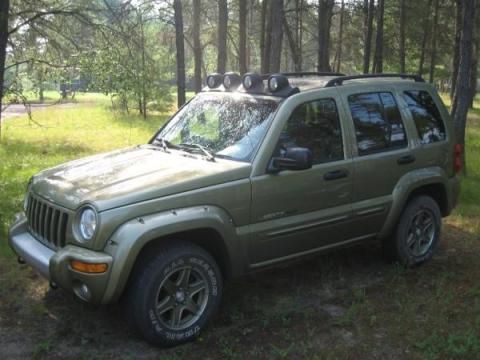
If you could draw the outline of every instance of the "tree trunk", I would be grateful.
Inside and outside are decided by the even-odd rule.
[[[329,51],[330,43],[330,30],[332,13],[334,4],[334,0],[319,0],[318,7],[318,72],[327,71],[331,71],[329,60],[330,60]]]
[[[8,38],[8,22],[9,4],[9,0],[2,0],[0,3],[0,140],[1,142],[2,128],[2,105],[4,85],[5,60],[6,58],[6,50]]]
[[[434,79],[435,65],[436,61],[437,43],[437,34],[438,20],[439,4],[439,0],[435,0],[434,5],[434,15],[432,31],[431,57],[430,61],[429,80],[430,83],[433,83]]]
[[[140,111],[143,116],[144,119],[148,118],[147,117],[147,102],[146,79],[146,61],[145,46],[145,42],[144,25],[143,18],[144,17],[140,16],[141,39],[141,50],[142,72],[142,94],[141,105],[142,107]]]
[[[452,72],[452,76],[450,94],[451,99],[453,99],[454,91],[456,87],[456,82],[458,74],[458,70],[460,54],[460,44],[462,28],[462,0],[456,0],[455,3],[456,3],[455,30],[455,36],[453,54]]]
[[[426,44],[427,44],[430,25],[430,11],[432,4],[432,0],[428,0],[427,10],[424,19],[423,34],[419,64],[418,75],[422,76],[423,74],[426,49]]]
[[[269,33],[267,34],[267,29],[268,7],[268,0],[263,0],[261,9],[260,32],[260,51],[261,63],[260,68],[262,73],[268,73],[267,69],[268,67],[267,63],[266,48],[266,39],[270,37]]]
[[[283,0],[271,0],[271,47],[269,65],[269,72],[280,72],[281,55],[282,47],[283,34],[284,14],[284,5]]]
[[[373,30],[374,8],[374,0],[364,0],[364,13],[365,17],[364,26],[365,27],[364,32],[365,32],[364,39],[364,50],[363,69],[363,73],[368,74],[370,69],[371,45]]]
[[[227,56],[227,33],[228,17],[228,13],[227,0],[218,0],[218,47],[217,68],[217,72],[222,73],[222,74],[226,72]]]
[[[200,40],[200,28],[201,6],[201,0],[193,0],[193,26],[192,26],[194,62],[194,72],[195,92],[197,93],[201,91],[202,85],[202,48]]]
[[[248,1],[244,0],[239,2],[239,70],[242,75],[247,72],[247,56],[246,39],[247,29],[246,31],[247,11],[247,2]]]
[[[384,20],[384,0],[378,0],[378,9],[377,28],[376,39],[374,59],[373,70],[374,73],[383,73],[383,52]]]
[[[473,49],[473,32],[475,17],[476,0],[463,0],[462,9],[462,33],[460,43],[460,56],[458,74],[452,107],[452,116],[454,124],[456,138],[456,142],[460,144],[464,147],[465,141],[465,132],[467,117],[471,94],[470,83]],[[465,172],[465,151],[463,151],[463,168]]]
[[[336,72],[340,72],[341,67],[342,55],[343,32],[344,22],[344,17],[345,5],[344,0],[342,0],[341,3],[340,15],[339,28],[338,42],[337,53],[337,62],[335,70]]]
[[[301,70],[301,59],[300,52],[297,45],[294,34],[293,34],[286,18],[284,18],[284,24],[285,32],[287,36],[288,43],[290,48],[291,54],[293,60],[295,72],[300,72]]]
[[[302,63],[303,63],[303,32],[303,24],[304,4],[304,0],[299,0],[299,5],[298,3],[299,8],[298,10],[299,14],[297,18],[298,22],[297,29],[298,38],[296,42],[299,54],[299,71],[301,71],[303,67]]]
[[[400,27],[399,32],[399,51],[400,69],[400,73],[405,73],[405,38],[406,16],[406,0],[400,0],[400,6],[399,27]]]
[[[472,34],[472,56],[470,76],[470,102],[469,106],[472,110],[474,106],[474,100],[477,90],[478,66],[478,42],[479,38],[478,29],[478,15],[474,19]],[[478,8],[475,9],[476,14],[478,14]],[[478,4],[476,2],[476,7]]]
[[[181,0],[174,0],[173,4],[174,8],[175,27],[176,37],[176,49],[177,71],[177,102],[179,108],[184,104],[186,100],[185,91],[185,56],[184,41],[183,20],[182,5]]]

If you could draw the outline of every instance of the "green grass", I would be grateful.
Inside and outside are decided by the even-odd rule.
[[[25,116],[10,118],[4,122],[2,132],[2,141],[0,145],[0,255],[10,254],[6,244],[6,234],[7,228],[15,212],[20,210],[27,182],[32,175],[42,170],[70,160],[101,152],[147,142],[154,133],[164,122],[167,118],[168,114],[158,114],[150,116],[145,120],[137,115],[128,115],[112,111],[109,107],[109,99],[105,96],[94,94],[79,96],[81,102],[74,107],[58,109],[50,108],[39,110],[34,113],[33,122]],[[91,102],[96,99],[95,105]]]

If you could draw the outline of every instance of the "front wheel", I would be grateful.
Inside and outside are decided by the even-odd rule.
[[[433,256],[433,252],[438,242],[441,228],[441,213],[437,202],[428,196],[419,196],[409,201],[404,210],[400,218],[395,231],[392,237],[386,240],[385,244],[385,251],[389,260],[398,261],[408,266],[418,265],[427,261]]]
[[[173,346],[189,341],[194,340],[217,309],[221,298],[222,282],[221,274],[217,264],[208,252],[192,243],[178,242],[162,249],[146,263],[136,270],[128,291],[126,302],[127,320],[133,328],[138,330],[146,340],[153,344],[163,346]]]

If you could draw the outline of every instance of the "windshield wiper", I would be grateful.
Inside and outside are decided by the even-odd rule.
[[[215,156],[202,145],[194,143],[182,143],[177,146],[179,147],[188,150],[192,150],[197,149],[201,151],[207,158],[207,160],[211,161],[215,161]]]
[[[170,142],[162,137],[163,138],[156,138],[153,143],[153,145],[159,145],[162,149],[164,151],[167,153],[169,153],[168,148],[175,148],[175,145],[174,145]]]

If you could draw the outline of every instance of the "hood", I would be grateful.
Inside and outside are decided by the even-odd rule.
[[[143,145],[136,147],[119,150],[74,161],[46,170],[34,176],[31,187],[33,192],[54,203],[73,210],[84,203],[91,203],[100,211],[147,200],[249,177],[251,164],[221,159],[217,159],[213,162],[204,160],[197,156],[190,156],[173,150],[168,153],[150,145]]]

